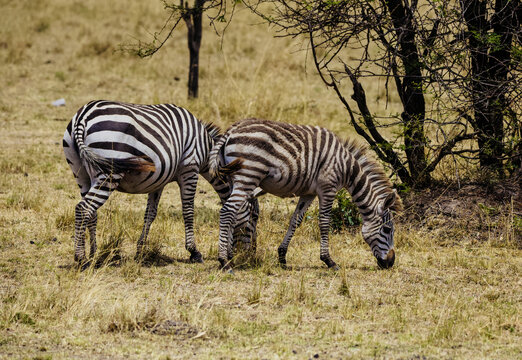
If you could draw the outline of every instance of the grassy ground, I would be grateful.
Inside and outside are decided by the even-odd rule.
[[[133,260],[147,196],[116,193],[100,211],[99,240],[105,248],[120,243],[122,260],[113,266],[80,273],[73,268],[73,209],[80,196],[61,150],[61,136],[72,114],[87,101],[101,98],[144,103],[173,102],[189,109],[200,118],[224,127],[241,118],[255,116],[300,123],[322,124],[344,137],[353,133],[339,104],[318,79],[294,40],[272,38],[272,33],[245,12],[239,12],[222,45],[210,29],[205,29],[201,62],[201,97],[195,101],[186,98],[186,72],[188,61],[184,31],[176,32],[173,41],[151,59],[143,60],[115,51],[119,44],[131,42],[161,28],[165,15],[159,2],[97,1],[0,1],[0,155],[0,357],[44,359],[77,358],[296,358],[379,358],[402,359],[447,358],[521,358],[522,254],[514,242],[495,234],[486,242],[463,240],[457,231],[453,242],[439,242],[437,228],[431,231],[400,223],[397,230],[397,262],[393,270],[380,271],[357,230],[331,235],[331,253],[343,269],[336,273],[328,271],[319,260],[318,228],[313,208],[297,233],[287,256],[292,270],[283,271],[276,266],[276,251],[296,202],[265,196],[261,202],[257,265],[245,264],[233,277],[217,271],[218,198],[202,179],[196,200],[196,232],[198,245],[206,260],[205,264],[187,264],[179,196],[176,185],[168,186],[150,236],[151,244],[166,257],[152,266],[138,266]],[[381,85],[373,84],[371,96],[378,99],[385,92]],[[49,102],[62,97],[68,101],[66,107],[54,108]]]

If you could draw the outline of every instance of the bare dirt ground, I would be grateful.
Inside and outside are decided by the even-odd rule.
[[[459,187],[455,184],[440,184],[421,191],[417,191],[403,195],[406,210],[399,221],[414,227],[425,229],[438,234],[440,244],[467,241],[483,242],[488,241],[511,241],[519,250],[522,246],[522,233],[520,227],[513,227],[511,233],[506,233],[503,228],[522,216],[522,177],[516,174],[510,178],[490,184],[465,184]],[[508,239],[503,238],[506,234]]]

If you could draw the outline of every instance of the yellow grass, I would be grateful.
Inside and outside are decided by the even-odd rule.
[[[151,246],[174,261],[142,267],[133,261],[147,196],[116,193],[99,212],[99,244],[121,243],[121,264],[79,273],[73,266],[73,209],[80,196],[62,153],[61,136],[71,116],[84,102],[100,98],[143,103],[172,102],[190,109],[196,116],[224,127],[247,116],[326,126],[344,138],[353,134],[345,112],[333,94],[323,86],[296,40],[272,38],[273,32],[242,9],[228,30],[223,45],[210,28],[205,28],[201,57],[200,99],[188,101],[186,86],[188,57],[183,26],[154,58],[143,60],[115,51],[120,44],[148,38],[148,34],[161,28],[165,15],[159,1],[4,1],[0,1],[0,274],[0,358],[62,359],[69,358],[152,358],[166,359],[263,358],[269,359],[344,358],[426,359],[441,358],[521,358],[521,253],[514,244],[496,237],[485,243],[459,241],[459,232],[450,246],[441,246],[434,231],[418,231],[402,223],[397,230],[397,264],[390,271],[380,271],[358,231],[331,235],[331,254],[343,269],[336,273],[327,270],[319,260],[318,221],[311,215],[296,233],[287,258],[292,270],[278,269],[275,254],[296,202],[267,196],[261,199],[257,265],[245,265],[232,276],[217,271],[218,197],[202,179],[197,193],[195,228],[198,246],[206,260],[205,264],[188,264],[183,241],[184,231],[177,185],[167,187],[150,234]],[[375,85],[367,99],[378,98],[383,87]],[[68,105],[54,108],[49,102],[64,97]],[[392,102],[390,113],[398,106]]]

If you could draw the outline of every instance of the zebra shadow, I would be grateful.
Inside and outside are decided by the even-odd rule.
[[[167,266],[176,262],[181,262],[180,259],[175,259],[158,251],[149,251],[144,253],[141,257],[135,257],[134,260],[144,267],[162,267]],[[184,259],[187,261],[188,263],[188,259]]]
[[[325,271],[331,273],[337,273],[342,270],[346,271],[350,270],[365,271],[375,271],[380,269],[376,266],[361,264],[358,265],[354,264],[338,264],[340,268],[336,270],[329,268],[323,264],[319,264],[317,265],[306,265],[288,266],[287,270],[302,271],[311,271],[309,270]]]
[[[144,267],[162,267],[170,265],[177,262],[190,263],[189,259],[176,259],[161,253],[153,251],[148,252],[139,257],[122,256],[119,252],[111,251],[111,252],[97,255],[96,258],[83,264],[73,263],[58,265],[58,268],[68,270],[73,270],[80,269],[83,271],[90,268],[95,269],[99,269],[105,267],[113,267],[117,268],[128,262],[135,262]]]

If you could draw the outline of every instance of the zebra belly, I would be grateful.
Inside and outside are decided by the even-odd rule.
[[[121,180],[117,190],[121,192],[129,193],[134,194],[139,194],[150,193],[158,190],[162,188],[167,184],[172,181],[172,177],[160,182],[154,179],[154,173],[150,172],[130,172],[125,174]]]
[[[269,193],[283,198],[288,197],[292,197],[315,194],[315,187],[304,187],[296,186],[291,181],[289,185],[284,185],[286,181],[283,177],[279,180],[276,176],[276,178],[270,176],[261,181],[259,187],[265,191]]]

